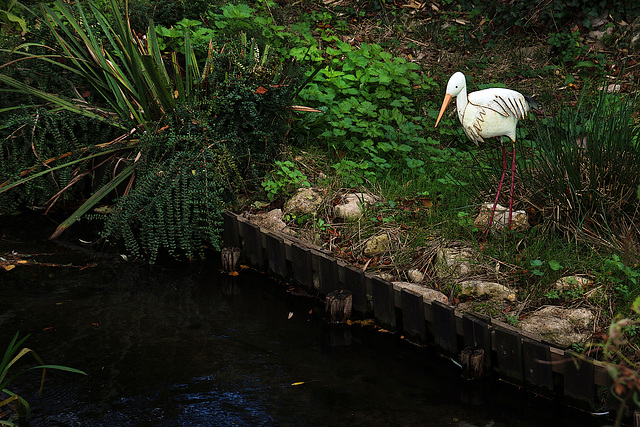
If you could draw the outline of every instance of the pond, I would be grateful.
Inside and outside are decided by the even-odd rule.
[[[0,348],[3,352],[14,333],[31,334],[26,343],[47,362],[83,369],[87,376],[48,370],[43,394],[38,398],[39,375],[25,374],[9,387],[21,393],[33,406],[32,426],[319,426],[426,426],[601,426],[607,422],[498,381],[487,380],[479,391],[461,379],[458,366],[428,349],[415,348],[393,335],[357,326],[350,327],[351,345],[332,346],[331,335],[314,299],[287,292],[287,287],[251,270],[243,270],[237,278],[220,273],[217,259],[204,263],[150,266],[84,247],[76,235],[64,244],[43,240],[55,226],[32,218],[18,220],[0,217],[0,256],[9,252],[40,255],[23,259],[74,266],[20,265],[10,271],[0,270]]]

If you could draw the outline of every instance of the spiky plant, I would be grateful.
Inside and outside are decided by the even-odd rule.
[[[551,228],[559,229],[573,236],[586,238],[589,242],[612,246],[620,246],[624,240],[636,235],[638,231],[639,207],[636,190],[640,181],[640,131],[637,114],[639,104],[637,95],[610,94],[602,91],[594,97],[583,96],[575,108],[561,108],[551,118],[536,121],[536,127],[531,139],[535,141],[528,157],[521,158],[518,178],[524,187],[524,200],[530,211],[538,216],[538,221]]]

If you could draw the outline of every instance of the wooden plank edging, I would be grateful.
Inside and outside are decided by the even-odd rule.
[[[263,272],[266,265],[269,272],[279,277],[291,280],[310,291],[324,295],[334,290],[346,289],[352,292],[354,312],[363,316],[372,314],[379,326],[394,331],[400,326],[408,341],[417,344],[433,343],[446,353],[458,355],[466,347],[483,348],[485,368],[491,368],[502,378],[540,393],[551,395],[561,392],[572,402],[594,409],[596,388],[600,386],[609,387],[610,379],[603,364],[549,344],[539,338],[499,321],[456,311],[455,307],[435,301],[424,301],[420,295],[407,289],[395,289],[391,283],[334,258],[331,253],[297,238],[277,231],[265,229],[236,214],[225,212],[223,238],[225,246],[241,247],[246,263]],[[555,390],[553,374],[563,377],[562,390]]]

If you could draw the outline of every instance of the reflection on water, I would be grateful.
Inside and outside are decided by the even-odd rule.
[[[324,426],[493,426],[602,425],[606,423],[499,382],[488,382],[482,392],[474,394],[474,405],[464,404],[460,398],[470,392],[460,379],[458,368],[445,358],[404,344],[396,336],[355,329],[350,347],[331,347],[326,325],[312,312],[314,300],[294,297],[260,274],[244,270],[237,279],[219,273],[217,265],[186,265],[161,268],[127,262],[47,242],[33,242],[29,236],[5,233],[0,242],[0,254],[10,251],[47,254],[35,257],[43,262],[83,264],[96,261],[99,266],[82,269],[67,267],[20,266],[9,272],[0,272],[0,350],[16,331],[32,335],[26,343],[48,362],[77,367],[90,375],[84,376],[49,371],[43,395],[37,398],[38,376],[24,376],[15,386],[33,405],[32,426],[198,426]]]

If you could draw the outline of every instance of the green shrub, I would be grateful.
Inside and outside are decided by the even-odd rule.
[[[277,197],[285,195],[291,192],[300,186],[310,186],[306,176],[296,168],[292,162],[287,160],[288,161],[275,161],[275,166],[263,183],[262,186],[266,192],[269,200],[273,200]]]
[[[529,206],[535,206],[541,221],[570,233],[577,233],[581,236],[604,245],[620,244],[619,236],[627,235],[630,230],[637,230],[638,201],[635,192],[640,181],[640,128],[636,125],[632,116],[638,110],[638,97],[633,95],[608,94],[604,90],[593,97],[584,96],[576,108],[561,108],[550,120],[536,120],[536,131],[533,135],[536,145],[532,147],[530,156],[520,158],[520,176],[525,187]]]
[[[383,51],[381,46],[362,44],[358,50],[343,41],[332,39],[336,47],[327,47],[326,52],[330,59],[329,65],[322,69],[314,81],[301,91],[299,97],[301,103],[321,109],[325,113],[320,115],[309,115],[296,124],[298,132],[312,138],[316,138],[336,153],[344,153],[348,156],[344,161],[355,160],[359,166],[355,171],[365,169],[384,177],[391,169],[400,170],[408,169],[423,174],[426,158],[423,153],[434,153],[439,142],[424,137],[425,129],[429,124],[428,119],[415,107],[415,88],[427,90],[434,88],[435,84],[431,79],[422,77],[418,74],[419,66]],[[343,163],[336,169],[344,169],[349,163]]]

